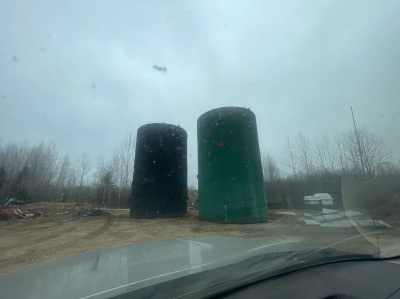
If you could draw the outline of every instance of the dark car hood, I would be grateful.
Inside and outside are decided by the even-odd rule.
[[[192,238],[172,239],[138,243],[122,246],[107,248],[60,258],[40,263],[23,268],[0,277],[0,298],[108,298],[188,275],[212,269],[239,262],[262,253],[273,252],[296,251],[299,247],[293,242],[270,242],[261,240],[219,237],[200,237]]]

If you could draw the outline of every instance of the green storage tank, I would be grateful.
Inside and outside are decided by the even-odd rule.
[[[255,114],[250,109],[235,107],[224,107],[209,111],[200,116],[197,123],[198,131],[198,189],[199,214],[200,220],[221,223],[252,223],[268,221],[268,211],[262,169]]]

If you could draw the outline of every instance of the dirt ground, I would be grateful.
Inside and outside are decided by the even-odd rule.
[[[37,218],[24,220],[14,219],[0,222],[0,275],[31,264],[67,255],[108,247],[161,239],[203,236],[220,236],[263,239],[280,242],[285,241],[291,241],[319,248],[329,246],[342,250],[364,253],[373,253],[377,251],[376,240],[378,236],[381,249],[398,243],[400,238],[400,219],[393,217],[383,219],[393,228],[362,228],[335,228],[305,225],[303,211],[295,210],[269,210],[269,222],[254,224],[218,224],[198,221],[198,210],[189,210],[187,216],[177,218],[155,219],[135,219],[129,218],[129,209],[108,209],[109,215],[93,217],[83,217],[77,215],[78,211],[84,209],[88,205],[78,204],[37,203],[28,205],[29,209],[33,208],[42,211],[43,215]],[[365,237],[359,237],[361,232]]]

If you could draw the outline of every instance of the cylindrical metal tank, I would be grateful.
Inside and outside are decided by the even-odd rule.
[[[146,124],[137,130],[137,136],[134,171],[132,187],[130,217],[135,218],[156,218],[184,216],[187,212],[187,134],[185,130],[178,126],[161,123]]]
[[[263,222],[268,220],[268,211],[263,176],[255,114],[250,109],[235,107],[224,107],[211,110],[200,116],[197,123],[198,131],[198,189],[199,214],[200,220],[221,223],[248,223]]]

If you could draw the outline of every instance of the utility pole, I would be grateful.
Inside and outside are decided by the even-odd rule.
[[[363,159],[361,146],[357,129],[356,124],[352,107],[350,107],[351,109],[352,116],[355,132],[358,145],[360,158],[361,162],[362,170],[364,174],[365,172],[365,168]]]

